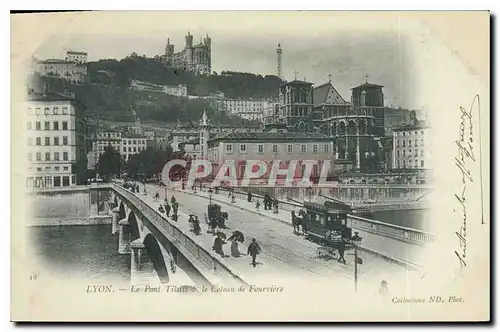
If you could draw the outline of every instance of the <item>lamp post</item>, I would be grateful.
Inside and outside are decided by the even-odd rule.
[[[363,262],[361,258],[357,256],[357,250],[361,243],[362,239],[363,238],[358,235],[358,232],[355,232],[355,234],[351,239],[352,242],[354,246],[354,282],[355,292],[357,292],[358,286],[358,264],[363,264]]]
[[[211,207],[211,202],[212,194],[213,192],[211,188],[208,189],[209,199],[209,204]]]

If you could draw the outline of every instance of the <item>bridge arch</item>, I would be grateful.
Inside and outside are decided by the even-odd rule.
[[[117,220],[121,220],[125,218],[126,218],[126,211],[125,206],[123,202],[123,201],[119,203],[119,219]]]
[[[156,238],[149,232],[144,238],[143,243],[145,247],[149,257],[159,278],[161,283],[169,283],[170,279],[167,266],[158,242]]]

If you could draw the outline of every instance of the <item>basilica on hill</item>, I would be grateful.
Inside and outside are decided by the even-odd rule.
[[[167,66],[179,70],[193,72],[197,75],[211,75],[211,38],[209,38],[207,33],[206,38],[200,39],[199,43],[193,46],[193,37],[189,31],[185,37],[185,46],[181,51],[175,52],[173,44],[169,44],[171,39],[167,38],[167,44],[165,48],[165,53],[160,58]]]

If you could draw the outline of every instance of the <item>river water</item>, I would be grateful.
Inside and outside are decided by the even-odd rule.
[[[49,267],[52,272],[64,277],[76,276],[97,281],[101,283],[107,282],[112,283],[128,282],[130,278],[130,255],[118,255],[118,235],[111,235],[111,225],[83,225],[57,226],[39,226],[29,227],[29,246],[34,252],[38,260]]]
[[[356,214],[358,216],[395,225],[424,231],[429,230],[429,221],[426,217],[426,210],[420,209],[413,210],[405,210],[383,211]]]

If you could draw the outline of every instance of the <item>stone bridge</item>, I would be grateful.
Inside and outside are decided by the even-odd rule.
[[[208,251],[194,241],[172,221],[139,198],[137,194],[116,184],[100,184],[98,188],[94,186],[89,190],[110,190],[111,194],[108,202],[108,213],[112,213],[112,234],[118,234],[118,253],[131,256],[131,284],[139,287],[156,283],[195,286],[235,286],[246,285],[246,282],[237,276]]]

